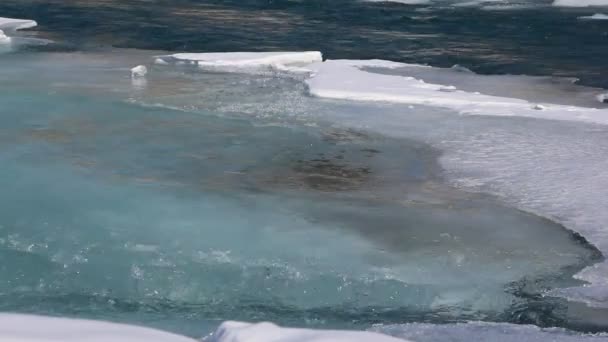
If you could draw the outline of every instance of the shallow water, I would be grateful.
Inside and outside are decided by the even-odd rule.
[[[595,98],[602,89],[574,85],[571,78],[581,78],[581,83],[605,88],[606,21],[576,19],[598,9],[560,9],[543,2],[458,7],[455,1],[433,1],[431,6],[345,1],[191,1],[151,2],[6,0],[0,3],[0,15],[37,19],[41,27],[20,34],[18,51],[0,55],[0,274],[0,310],[113,320],[163,328],[196,337],[210,333],[222,320],[270,321],[291,326],[366,329],[380,323],[397,336],[410,336],[399,325],[410,322],[445,323],[468,320],[526,323],[595,332],[608,330],[607,310],[552,297],[552,290],[584,284],[571,276],[603,259],[599,250],[606,251],[604,193],[606,126],[534,119],[463,116],[448,109],[310,98],[300,76],[272,73],[254,75],[206,72],[185,68],[154,66],[146,79],[130,79],[129,69],[168,51],[232,51],[321,50],[327,58],[378,58],[448,67],[457,64],[479,73],[544,75],[536,78],[501,75],[482,78],[464,68],[367,70],[374,73],[402,74],[485,94],[586,107],[606,107]],[[445,331],[418,325],[433,341]],[[479,325],[474,333],[495,336],[494,326]],[[583,237],[555,222],[584,233]],[[53,44],[31,38],[53,39]]]
[[[126,66],[143,57],[142,51],[116,50],[105,53],[19,53],[0,56],[0,92],[2,127],[0,131],[1,185],[4,190],[0,199],[1,310],[97,318],[146,324],[196,336],[207,334],[223,319],[270,320],[286,325],[365,329],[375,323],[440,322],[468,319],[574,326],[564,312],[565,302],[539,296],[546,289],[576,284],[571,275],[602,257],[597,250],[579,236],[550,221],[508,207],[494,199],[457,190],[444,183],[436,149],[420,141],[382,136],[367,130],[333,124],[319,116],[324,112],[349,114],[365,108],[306,97],[298,80],[260,75],[203,74],[160,68],[144,84],[131,81]],[[282,101],[267,105],[280,89]]]

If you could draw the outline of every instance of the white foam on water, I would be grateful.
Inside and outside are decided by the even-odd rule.
[[[470,322],[464,323],[440,325],[432,324],[418,323],[395,325],[377,326],[370,330],[386,333],[393,336],[410,339],[417,342],[437,342],[441,341],[460,342],[478,341],[509,342],[547,341],[560,342],[573,342],[582,341],[603,342],[608,341],[608,334],[581,334],[558,328],[541,328],[531,325],[519,325],[502,323]]]
[[[205,70],[244,72],[254,72],[267,70],[271,70],[300,73],[307,73],[311,71],[303,67],[309,64],[322,61],[322,54],[317,51],[308,51],[306,52],[245,52],[223,53],[181,53],[163,56],[159,56],[155,59],[155,63],[162,65],[173,63],[180,65],[192,65]]]
[[[4,342],[109,342],[195,342],[193,339],[153,329],[128,325],[88,320],[60,318],[15,314],[0,314],[0,340]]]
[[[404,342],[405,340],[374,332],[354,331],[321,330],[288,328],[283,328],[271,323],[261,323],[253,324],[229,321],[223,323],[214,334],[203,340],[206,342]]]

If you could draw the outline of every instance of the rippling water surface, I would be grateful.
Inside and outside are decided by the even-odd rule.
[[[462,117],[448,110],[421,106],[413,109],[385,104],[360,104],[311,98],[298,77],[198,72],[185,68],[155,67],[147,79],[131,80],[128,69],[168,50],[221,51],[321,50],[327,58],[379,58],[444,66],[460,64],[480,73],[507,73],[577,77],[590,86],[605,87],[606,22],[577,20],[589,9],[563,10],[541,3],[525,8],[456,7],[449,3],[424,6],[346,1],[131,1],[4,1],[0,5],[0,16],[34,18],[41,26],[23,35],[54,40],[54,44],[26,48],[0,57],[0,310],[97,318],[151,325],[194,336],[205,335],[225,319],[268,320],[287,325],[332,328],[366,329],[375,324],[418,322],[439,323],[478,320],[560,326],[587,331],[605,330],[605,312],[544,295],[547,290],[582,284],[571,276],[603,258],[599,250],[578,234],[553,221],[525,212],[489,195],[465,192],[449,184],[438,160],[444,152],[437,147],[449,140],[456,144],[479,132],[505,136],[535,129],[574,135],[605,134],[601,127],[527,119],[513,122],[500,118]],[[381,113],[386,117],[405,111],[409,114],[397,133],[369,120]],[[577,90],[566,88],[546,96],[561,97]]]

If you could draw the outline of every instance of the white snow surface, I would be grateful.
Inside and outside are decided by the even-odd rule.
[[[37,26],[36,21],[23,19],[16,19],[10,18],[0,17],[0,30],[7,32],[15,31],[17,30],[31,28]]]
[[[11,43],[10,34],[18,30],[23,29],[29,28],[37,26],[36,22],[32,20],[16,19],[0,17],[0,44],[7,44]]]
[[[195,340],[181,336],[148,328],[106,322],[75,319],[60,318],[15,314],[0,314],[0,341],[5,342],[122,342],[195,342]]]
[[[608,6],[608,0],[555,0],[553,3],[554,6],[571,7],[580,7],[601,6]]]
[[[392,325],[378,325],[367,331],[318,330],[295,328],[283,328],[271,323],[248,323],[228,321],[221,324],[214,333],[203,339],[204,342],[404,342],[408,341],[425,342],[451,341],[456,342],[481,341],[508,342],[548,341],[561,342],[589,341],[594,342],[608,342],[608,334],[582,334],[558,328],[545,329],[529,325],[518,325],[503,323],[474,322],[442,325],[419,323]],[[177,342],[196,342],[194,339],[158,330],[130,325],[88,320],[50,317],[5,313],[0,315],[0,340],[4,342]]]
[[[147,75],[148,71],[147,67],[143,65],[139,65],[131,69],[131,76],[134,77],[144,77]]]
[[[371,72],[363,69],[368,68],[398,69],[416,67],[416,65],[379,60],[330,60],[320,63],[316,63],[310,66],[315,76],[306,81],[311,95],[319,97],[363,101],[376,101],[433,106],[451,109],[466,115],[511,116],[518,116],[557,120],[578,121],[608,124],[608,110],[547,103],[535,103],[516,98],[488,95],[477,92],[464,91],[450,85],[427,83],[422,79],[409,76],[384,74]],[[421,68],[429,68],[425,66],[417,66]]]
[[[374,332],[355,331],[319,330],[291,328],[283,328],[271,323],[260,323],[254,324],[239,322],[228,321],[223,323],[216,332],[204,340],[206,342],[404,342],[404,340]]]

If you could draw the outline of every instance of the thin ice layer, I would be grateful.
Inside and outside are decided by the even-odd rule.
[[[0,314],[0,340],[4,342],[109,342],[196,342],[193,339],[153,329],[106,322],[25,315],[13,314]]]
[[[402,338],[407,338],[417,342],[441,342],[445,341],[456,342],[482,341],[503,342],[523,342],[538,341],[571,342],[585,341],[594,342],[608,342],[608,335],[604,334],[591,335],[572,332],[564,329],[556,328],[547,328],[545,329],[530,325],[518,325],[502,323],[470,322],[466,323],[439,325],[419,323],[383,326],[378,326],[371,330],[385,333],[394,336]]]

